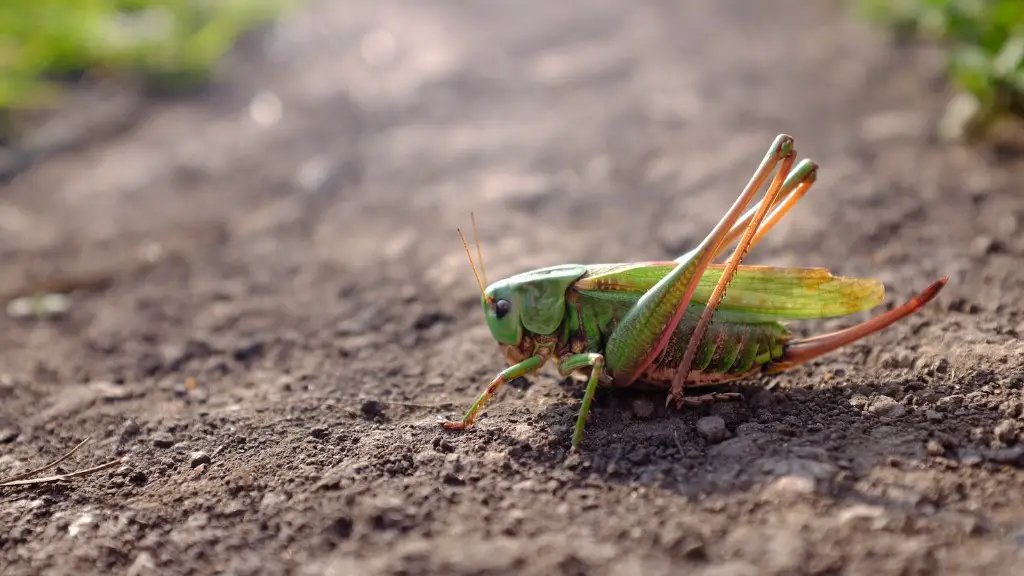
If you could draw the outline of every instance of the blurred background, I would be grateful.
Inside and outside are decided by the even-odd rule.
[[[0,4],[3,74],[0,82],[0,109],[3,113],[2,135],[6,139],[17,138],[21,117],[27,112],[56,107],[77,84],[114,81],[130,84],[147,93],[165,94],[201,90],[217,80],[223,57],[249,33],[263,28],[302,5],[304,0],[273,0],[206,2],[195,0],[49,0],[31,3],[8,0]],[[951,101],[947,129],[951,138],[960,136],[967,128],[981,127],[1002,113],[1021,113],[1021,91],[1024,84],[1024,42],[1020,30],[1024,16],[1024,6],[1011,0],[851,0],[845,6],[851,18],[863,18],[885,29],[899,42],[923,40],[940,46],[945,56],[948,81],[957,94]],[[385,40],[377,38],[376,50],[387,50]]]
[[[494,573],[582,573],[603,558],[622,573],[678,573],[678,566],[733,565],[715,574],[893,573],[1012,573],[1024,543],[1024,490],[1007,490],[1023,466],[1024,204],[1024,3],[1020,0],[0,0],[0,302],[0,478],[30,469],[90,435],[95,447],[76,456],[83,465],[125,455],[125,466],[62,491],[0,493],[0,572],[23,574],[125,570],[130,573],[475,574],[488,565]],[[489,280],[549,264],[672,259],[698,243],[734,200],[779,132],[794,136],[799,154],[821,163],[818,184],[746,260],[880,278],[890,307],[943,275],[951,279],[939,298],[911,319],[806,369],[772,380],[778,387],[734,408],[707,408],[723,422],[716,441],[695,431],[699,411],[666,414],[601,404],[587,429],[584,464],[572,470],[562,460],[576,405],[569,388],[550,376],[504,391],[474,433],[439,436],[435,418],[458,416],[503,364],[479,314],[479,293],[455,230],[477,216]],[[850,324],[843,319],[795,329],[813,333]]]
[[[836,125],[809,132],[811,145],[849,148],[836,133],[857,130],[881,138],[918,132],[943,145],[973,145],[976,152],[1016,150],[1021,140],[1021,90],[1024,83],[1024,6],[1012,0],[864,0],[828,2],[798,14],[789,2],[759,4],[734,0],[706,10],[701,2],[656,2],[615,23],[618,3],[570,4],[521,17],[501,2],[477,4],[447,3],[437,13],[403,4],[285,0],[234,1],[54,0],[27,3],[11,0],[0,3],[0,140],[0,178],[7,183],[34,164],[69,150],[98,145],[131,130],[135,157],[108,154],[87,176],[52,167],[80,189],[60,203],[72,212],[94,182],[137,178],[127,188],[160,181],[155,173],[202,175],[211,163],[236,172],[249,154],[285,155],[291,180],[310,191],[298,208],[312,232],[317,213],[336,202],[338,189],[354,182],[370,205],[388,206],[391,198],[415,193],[421,203],[434,204],[451,185],[481,201],[509,194],[528,204],[546,195],[538,190],[626,185],[709,171],[683,180],[736,188],[743,179],[726,158],[757,156],[734,126],[751,125],[767,143],[773,130],[791,132],[829,116]],[[87,243],[140,223],[136,215],[153,211],[155,194],[121,196],[96,192],[109,209],[102,218],[32,222],[32,212],[9,207],[5,230],[33,230],[15,241],[39,247],[55,241],[58,227]],[[497,166],[473,173],[460,160],[431,157],[431,129],[460,112],[463,123],[442,148],[471,159],[485,148],[535,147],[549,136],[565,159],[536,158],[527,169]],[[388,147],[389,162],[428,162],[411,180],[399,178],[379,194],[363,180],[376,164],[366,157]],[[676,152],[686,155],[684,132],[693,140],[732,139],[715,154],[719,169],[672,166]],[[183,193],[160,199],[164,223],[195,215],[204,201]],[[609,119],[602,125],[581,108],[552,110],[549,105],[562,96],[585,107],[602,100]],[[659,242],[673,250],[696,238],[659,224]],[[680,191],[703,202],[700,212],[715,213],[717,192]],[[506,109],[483,110],[489,90],[509,94]],[[582,141],[610,138],[607,149],[586,159]],[[760,15],[772,22],[747,42],[741,36]],[[658,11],[681,21],[668,27],[649,23]],[[394,252],[413,237],[396,232],[389,245]],[[452,181],[422,173],[433,170],[463,174]],[[501,132],[481,128],[496,122],[519,127]],[[902,78],[911,67],[928,86]],[[645,204],[655,217],[666,214],[656,202]],[[850,91],[864,81],[876,86],[861,94]],[[903,58],[905,64],[884,68],[886,58]],[[157,156],[173,147],[176,162]],[[759,85],[767,75],[780,80],[776,85]],[[440,257],[430,252],[416,255],[420,260]],[[663,39],[643,39],[656,29]],[[262,148],[249,138],[267,139]]]

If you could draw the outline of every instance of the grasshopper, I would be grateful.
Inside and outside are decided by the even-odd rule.
[[[793,137],[783,134],[777,136],[749,183],[726,214],[696,248],[672,261],[583,265],[567,264],[532,270],[486,285],[486,272],[482,281],[462,231],[458,231],[481,291],[481,303],[489,330],[507,359],[508,367],[493,379],[460,421],[444,421],[441,426],[452,431],[471,428],[481,408],[505,383],[534,372],[553,359],[562,378],[577,374],[587,382],[572,438],[571,451],[577,452],[597,386],[619,388],[631,386],[668,391],[665,405],[681,406],[741,397],[737,392],[684,397],[684,388],[714,385],[791,369],[879,331],[920,309],[935,297],[948,280],[944,276],[904,304],[864,322],[839,331],[804,339],[795,339],[784,322],[845,316],[878,306],[884,298],[884,287],[877,279],[833,276],[827,269],[740,265],[745,255],[803,197],[816,180],[818,165],[807,158],[794,166],[796,153]],[[763,199],[744,214],[743,211],[778,166]],[[713,263],[735,242],[735,248],[725,263]],[[474,235],[481,272],[483,261],[474,218]]]

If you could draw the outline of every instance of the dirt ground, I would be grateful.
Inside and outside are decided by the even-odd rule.
[[[137,122],[118,134],[89,127],[89,144],[39,159],[0,189],[0,290],[6,297],[40,288],[74,288],[69,316],[52,321],[0,320],[0,478],[23,472],[55,458],[86,437],[93,437],[59,472],[124,458],[123,465],[73,482],[0,489],[0,573],[33,574],[714,574],[1011,574],[1024,558],[1024,265],[1024,161],[1011,150],[941,147],[932,135],[942,105],[941,60],[920,49],[899,49],[828,3],[740,1],[436,2],[322,2],[286,19],[231,57],[223,85],[192,99],[141,103]],[[750,262],[827,267],[838,273],[882,278],[890,307],[943,275],[951,279],[935,303],[893,328],[787,375],[749,382],[743,401],[665,412],[662,394],[599,394],[579,456],[566,457],[582,390],[549,372],[505,388],[470,432],[443,432],[437,419],[459,416],[504,363],[482,322],[476,285],[455,231],[477,214],[490,279],[549,264],[671,258],[695,244],[732,203],[776,133],[793,134],[800,153],[823,164],[816,188],[751,256]],[[802,335],[845,326],[865,316],[797,325]]]

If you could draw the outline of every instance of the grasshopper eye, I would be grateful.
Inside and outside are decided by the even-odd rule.
[[[511,304],[509,301],[502,299],[496,301],[495,306],[495,314],[497,319],[501,319],[508,314],[511,310]]]

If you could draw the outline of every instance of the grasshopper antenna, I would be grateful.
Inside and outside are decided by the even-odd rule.
[[[467,241],[459,228],[457,231],[461,240],[477,281],[481,294],[485,300],[489,300],[486,295],[485,287],[481,280],[481,278],[473,259]]]
[[[479,265],[480,275],[482,278],[482,286],[486,286],[489,285],[484,264],[481,245],[479,239],[477,226],[474,213],[471,211],[471,218],[473,229],[474,241],[477,252],[477,262]]]

